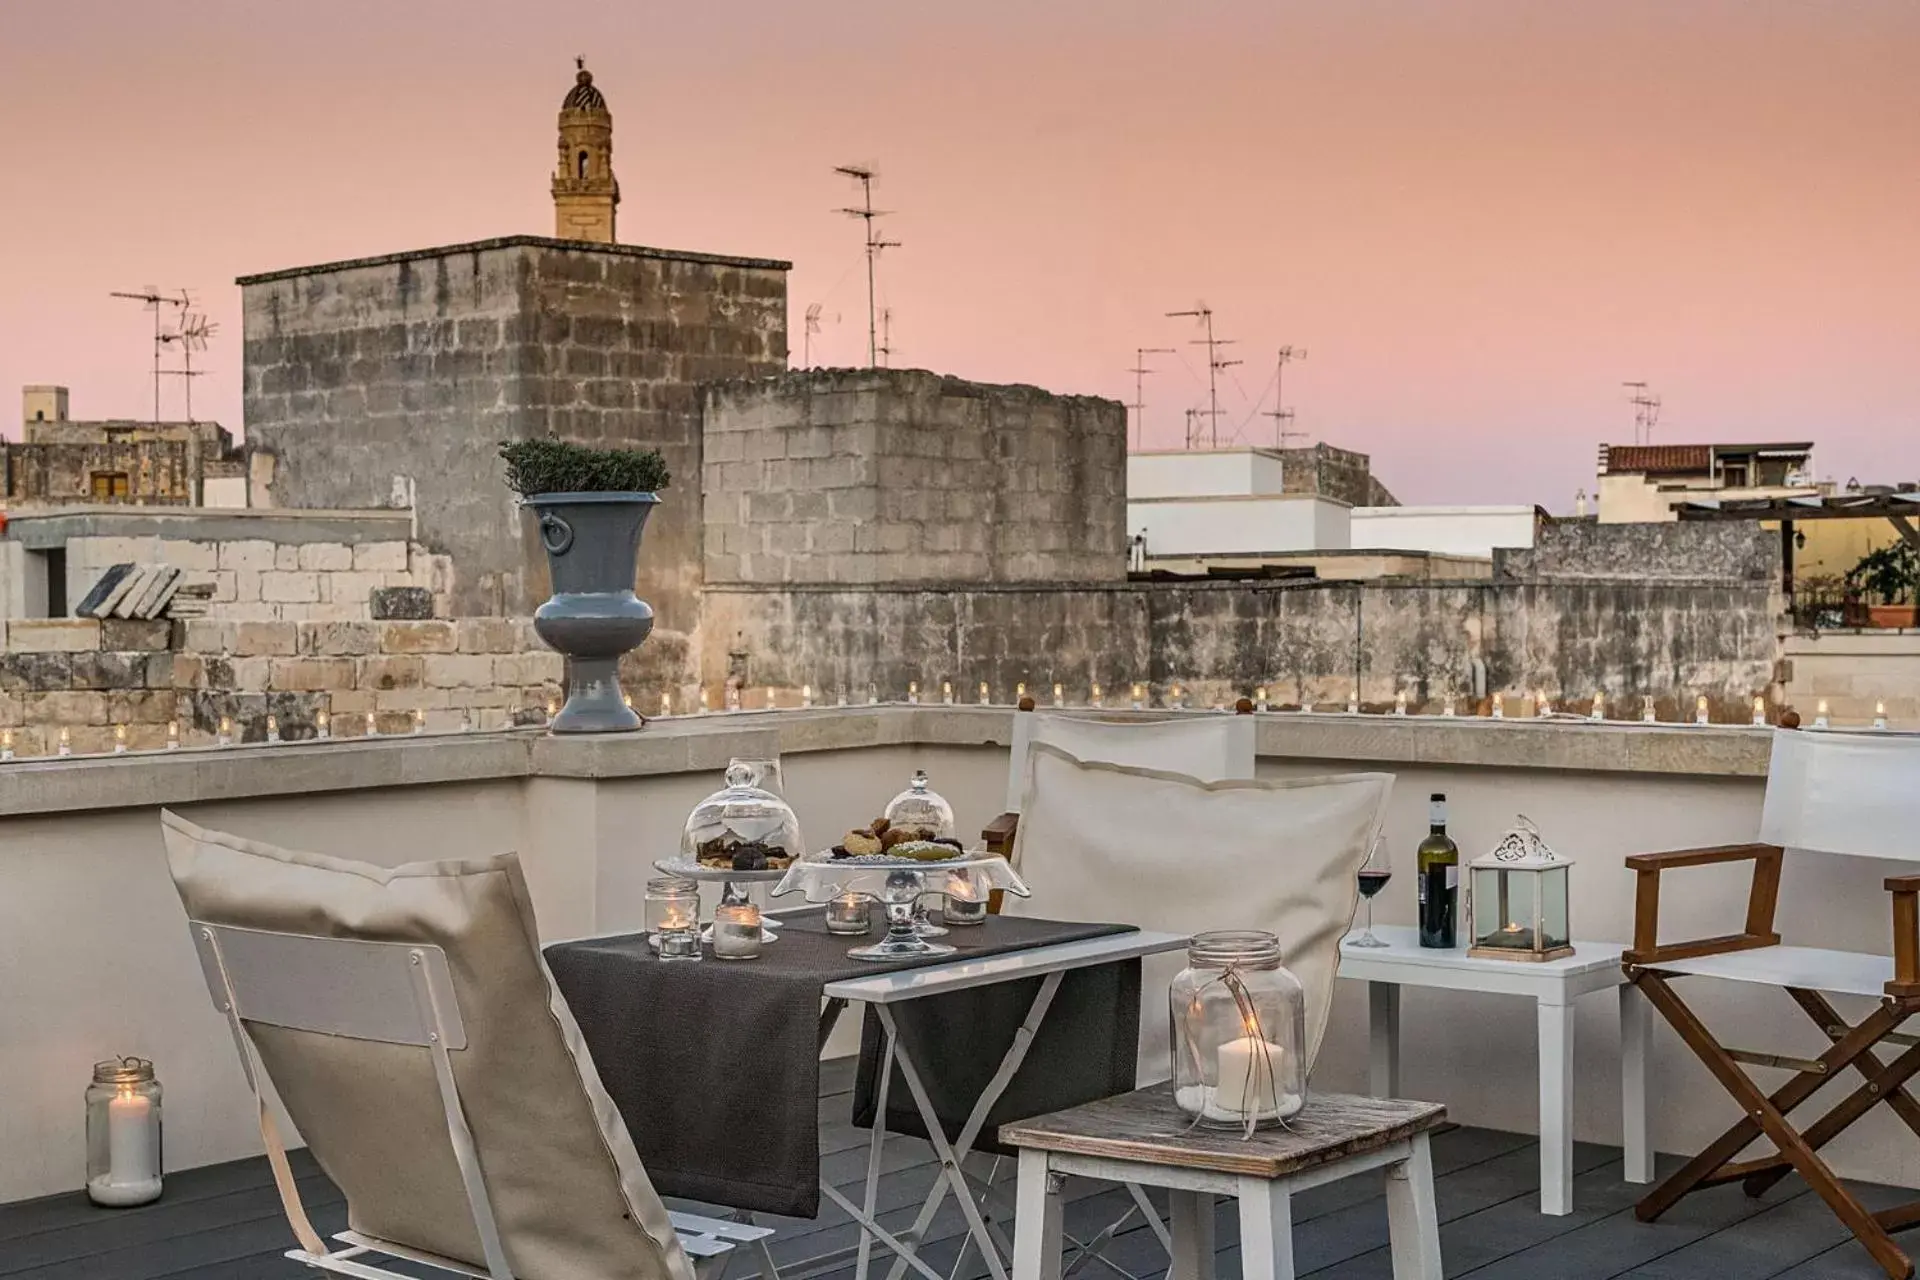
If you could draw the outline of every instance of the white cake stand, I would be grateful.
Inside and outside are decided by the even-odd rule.
[[[706,883],[718,883],[722,885],[720,905],[745,904],[749,902],[745,886],[756,883],[775,883],[788,875],[785,869],[769,869],[749,871],[709,867],[688,859],[664,859],[655,862],[654,867],[664,874]],[[777,941],[777,934],[762,917],[761,942],[766,943]],[[711,944],[713,927],[710,922],[702,932],[701,941]]]

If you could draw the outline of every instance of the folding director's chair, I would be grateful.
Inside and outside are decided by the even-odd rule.
[[[1780,945],[1774,915],[1786,850],[1920,862],[1920,734],[1781,730],[1774,737],[1759,843],[1634,855],[1626,863],[1637,875],[1634,942],[1624,959],[1627,975],[1739,1105],[1743,1118],[1638,1203],[1637,1217],[1650,1222],[1694,1190],[1740,1181],[1749,1196],[1761,1196],[1789,1172],[1798,1172],[1894,1280],[1914,1276],[1914,1264],[1890,1234],[1920,1224],[1920,1201],[1871,1213],[1841,1184],[1819,1151],[1882,1101],[1919,1136],[1920,1105],[1905,1087],[1920,1069],[1920,1038],[1897,1030],[1920,1006],[1920,874],[1890,876],[1883,883],[1892,900],[1893,956]],[[1674,979],[1699,976],[1781,988],[1815,1024],[1830,1046],[1814,1059],[1723,1046],[1677,992]],[[1730,936],[1659,944],[1660,879],[1665,870],[1742,861],[1754,864],[1744,930]],[[1858,1087],[1809,1124],[1791,1114],[1823,1086],[1851,1073]],[[1829,996],[1873,998],[1878,1006],[1856,1023],[1843,1018]],[[1744,1068],[1785,1069],[1788,1081],[1768,1092]],[[1775,1149],[1757,1158],[1735,1158],[1763,1135]],[[1883,1044],[1899,1052],[1882,1058]]]

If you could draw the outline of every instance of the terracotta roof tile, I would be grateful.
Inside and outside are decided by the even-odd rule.
[[[1648,474],[1705,474],[1711,470],[1712,447],[1707,445],[1612,445],[1607,448],[1606,471],[1610,474],[1633,472]]]

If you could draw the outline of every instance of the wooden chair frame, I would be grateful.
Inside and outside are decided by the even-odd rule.
[[[1778,845],[1742,844],[1630,856],[1625,862],[1637,875],[1634,942],[1622,959],[1629,978],[1741,1107],[1742,1119],[1642,1199],[1636,1207],[1637,1218],[1651,1222],[1694,1190],[1740,1181],[1749,1197],[1762,1195],[1789,1172],[1798,1172],[1893,1280],[1907,1280],[1915,1274],[1912,1259],[1893,1241],[1891,1233],[1920,1224],[1920,1200],[1876,1213],[1868,1211],[1842,1184],[1819,1154],[1820,1149],[1883,1101],[1919,1137],[1920,1105],[1905,1087],[1920,1070],[1920,1037],[1900,1034],[1898,1028],[1920,1009],[1920,874],[1886,878],[1894,927],[1893,978],[1885,983],[1879,1006],[1858,1022],[1849,1024],[1820,991],[1785,985],[1783,989],[1830,1041],[1828,1049],[1814,1060],[1724,1047],[1674,990],[1672,979],[1685,974],[1661,968],[1663,964],[1780,945],[1775,918],[1784,852]],[[1753,863],[1745,925],[1741,933],[1661,945],[1657,938],[1661,876],[1667,870],[1744,861]],[[1861,1085],[1812,1123],[1798,1128],[1788,1115],[1837,1075],[1850,1070],[1861,1076]],[[1744,1064],[1792,1071],[1786,1083],[1766,1094],[1743,1068]],[[1762,1135],[1775,1145],[1773,1154],[1739,1161],[1739,1152]],[[1886,1061],[1875,1050],[1884,1043],[1905,1049]]]

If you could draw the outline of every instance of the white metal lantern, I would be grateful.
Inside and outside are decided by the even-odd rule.
[[[1573,861],[1557,856],[1528,817],[1519,815],[1516,824],[1489,853],[1470,864],[1471,957],[1539,962],[1572,955],[1569,913],[1569,870]]]

